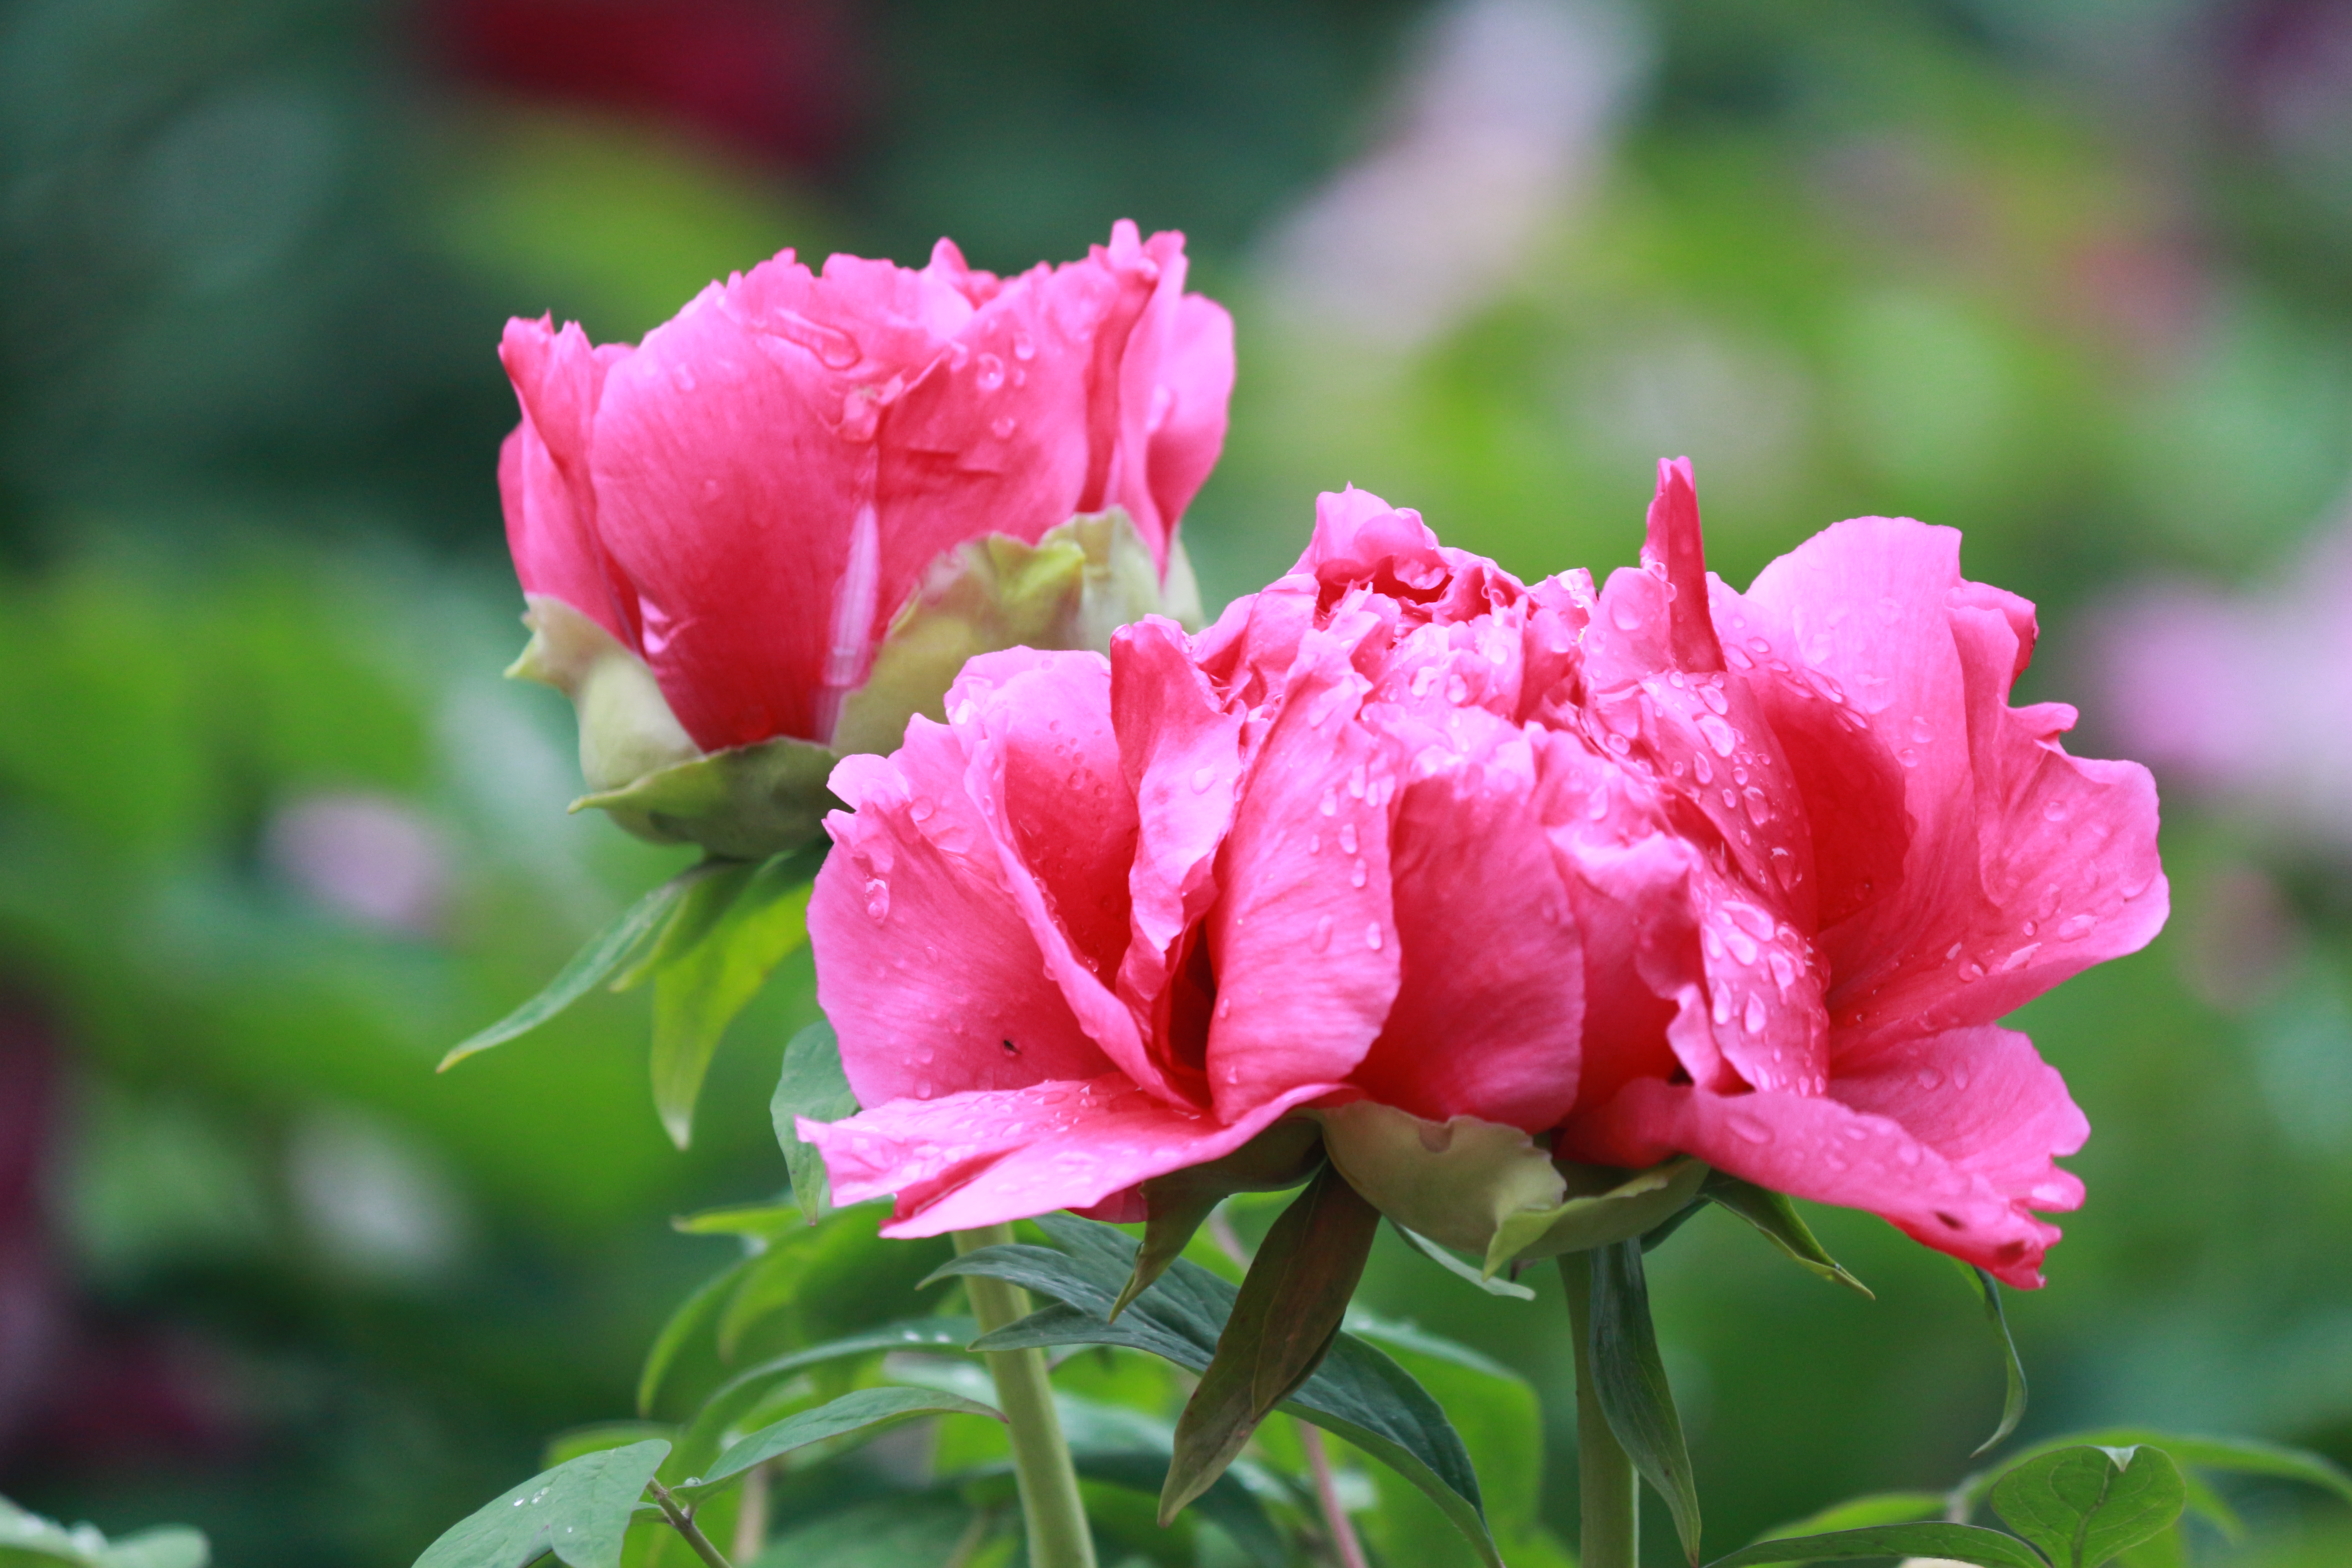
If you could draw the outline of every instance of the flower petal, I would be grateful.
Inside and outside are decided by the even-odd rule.
[[[836,847],[817,876],[807,913],[821,1006],[839,1033],[845,1070],[862,1104],[1023,1086],[1046,1079],[1088,1079],[1110,1071],[1110,1062],[1084,1029],[1045,967],[1030,923],[1007,889],[989,826],[964,789],[970,757],[953,731],[919,717],[909,724],[906,744],[891,758],[855,755],[835,768],[830,787],[856,809],[826,818]]]
[[[501,447],[499,479],[510,552],[525,593],[555,597],[591,618],[634,652],[640,647],[637,595],[597,535],[589,452],[597,406],[609,367],[631,353],[625,344],[593,348],[576,322],[555,332],[549,319],[509,321],[499,351],[522,407],[521,422]]]
[[[1297,1085],[1229,1124],[1202,1111],[1172,1107],[1117,1073],[1087,1080],[1053,1080],[1016,1089],[881,1102],[845,1121],[829,1124],[800,1120],[800,1135],[824,1151],[835,1200],[845,1205],[893,1194],[898,1199],[886,1237],[926,1237],[1030,1217],[1061,1208],[1092,1208],[1150,1178],[1229,1154],[1298,1104],[1333,1091],[1332,1084]]]
[[[1690,1153],[1736,1175],[1796,1196],[1875,1212],[1922,1243],[1985,1268],[2012,1286],[2036,1288],[2041,1259],[2060,1232],[2027,1211],[2073,1207],[2080,1201],[2081,1184],[2050,1162],[2078,1148],[2087,1129],[2055,1072],[2043,1066],[2023,1037],[1996,1029],[1970,1029],[1904,1044],[1852,1078],[1833,1078],[1824,1097],[1771,1091],[1727,1096],[1654,1079],[1637,1079],[1605,1105],[1570,1123],[1562,1146],[1576,1158],[1641,1168],[1674,1153]]]

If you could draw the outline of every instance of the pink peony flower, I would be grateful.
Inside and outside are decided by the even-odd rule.
[[[914,722],[897,754],[849,758],[834,773],[835,843],[809,909],[821,995],[863,1112],[830,1127],[803,1121],[843,1202],[896,1194],[892,1235],[928,1235],[1067,1207],[1134,1219],[1139,1183],[1225,1155],[1278,1120],[1371,1101],[1435,1124],[1467,1118],[1548,1138],[1561,1159],[1638,1169],[1683,1153],[1781,1192],[1876,1212],[1917,1238],[2029,1287],[2057,1229],[2029,1212],[2075,1207],[2081,1184],[2053,1164],[2088,1132],[2058,1074],[1998,1017],[2084,966],[2145,944],[2166,915],[2151,783],[2136,764],[2073,760],[2057,744],[2072,710],[2006,706],[2035,637],[2031,606],[1958,575],[1957,532],[1874,517],[1840,523],[1770,566],[1743,596],[1706,575],[1687,463],[1664,464],[1642,569],[1522,584],[1362,491],[1327,496],[1299,565],[1194,638],[1155,618],[1126,629],[1105,658],[1015,650],[973,660],[950,695],[948,723]]]
[[[1179,517],[1216,461],[1234,370],[1229,317],[1211,300],[1185,293],[1181,235],[1142,238],[1126,221],[1085,260],[1004,279],[971,269],[945,239],[921,271],[836,254],[814,275],[789,251],[705,291],[638,345],[592,345],[578,325],[512,320],[500,350],[524,413],[502,451],[499,474],[510,548],[526,595],[568,605],[646,663],[691,745],[708,752],[783,737],[830,742],[844,698],[866,682],[883,637],[936,560],[963,542],[996,533],[1031,543],[1076,514],[1123,507],[1164,574]]]

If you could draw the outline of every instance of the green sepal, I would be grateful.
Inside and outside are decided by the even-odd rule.
[[[2016,1428],[2025,1414],[2028,1403],[2028,1389],[2022,1363],[2006,1320],[1999,1282],[1985,1269],[1956,1259],[1958,1267],[1972,1279],[1978,1290],[1987,1320],[1998,1335],[2004,1355],[2004,1394],[2001,1415],[1994,1432],[1971,1453],[1971,1458],[1982,1455],[2004,1441]]]
[[[1698,1563],[1701,1520],[1693,1469],[1652,1323],[1638,1237],[1616,1241],[1591,1249],[1591,1360],[1598,1399],[1613,1435],[1643,1478],[1665,1500],[1689,1563]]]
[[[682,872],[646,894],[593,938],[571,959],[546,987],[502,1019],[456,1046],[441,1059],[436,1070],[445,1071],[467,1057],[520,1036],[548,1021],[622,966],[676,910],[695,887],[721,868],[715,862],[703,862]]]
[[[1444,1246],[1489,1258],[1499,1229],[1510,1215],[1551,1208],[1559,1203],[1566,1187],[1550,1157],[1523,1130],[1464,1115],[1435,1122],[1371,1100],[1360,1100],[1308,1113],[1322,1125],[1328,1157],[1368,1200],[1398,1223]]]
[[[822,841],[824,815],[844,805],[825,786],[840,754],[816,742],[791,737],[780,737],[751,745],[727,749],[652,771],[625,784],[583,795],[571,803],[571,812],[598,807],[637,836],[663,843],[696,842],[719,857],[753,860],[803,848]]]
[[[1004,1416],[992,1407],[954,1394],[920,1388],[886,1386],[856,1390],[819,1406],[796,1413],[743,1436],[722,1452],[704,1474],[670,1489],[678,1499],[699,1501],[735,1481],[753,1467],[803,1447],[854,1437],[865,1440],[900,1422],[920,1416],[956,1414],[979,1415],[1002,1422]]]
[[[1149,614],[1166,614],[1194,629],[1201,624],[1198,591],[1180,546],[1172,543],[1165,585],[1139,533],[1122,509],[1074,517],[1029,544],[1001,533],[964,542],[933,561],[922,584],[895,615],[864,685],[845,698],[832,740],[836,752],[887,752],[898,747],[910,717],[944,718],[944,695],[971,656],[1013,647],[1107,652],[1115,629]]]
[[[2048,1453],[2008,1469],[1991,1488],[1990,1504],[2005,1523],[2042,1552],[2055,1568],[2097,1568],[2172,1526],[2187,1504],[2186,1486],[2175,1462],[2160,1448],[2140,1446],[2119,1448],[2081,1445]]]
[[[550,686],[571,699],[576,708],[582,774],[593,792],[616,789],[655,772],[687,762],[703,754],[674,715],[648,666],[593,619],[558,598],[529,594],[523,621],[532,634],[523,652],[505,672],[509,679],[528,679]]]
[[[1486,1268],[1491,1275],[1513,1261],[1532,1261],[1634,1240],[1672,1224],[1689,1207],[1710,1170],[1697,1160],[1678,1158],[1637,1173],[1557,1162],[1568,1196],[1549,1208],[1511,1214],[1499,1226],[1486,1253]]]
[[[799,1137],[795,1122],[802,1117],[826,1123],[854,1115],[860,1110],[842,1067],[837,1037],[830,1023],[821,1019],[798,1031],[785,1047],[778,1085],[771,1102],[772,1125],[785,1160],[794,1198],[808,1225],[816,1225],[831,1210],[828,1180],[821,1152]]]
[[[1171,1464],[1160,1499],[1160,1521],[1164,1525],[1225,1471],[1264,1418],[1311,1375],[1330,1350],[1376,1236],[1381,1214],[1328,1163],[1269,1230],[1249,1267],[1210,1363],[1177,1422]]]
[[[1108,1315],[1113,1321],[1165,1271],[1219,1203],[1234,1193],[1283,1191],[1307,1182],[1323,1163],[1320,1131],[1311,1121],[1285,1119],[1223,1158],[1151,1179],[1141,1188],[1147,1210],[1146,1230],[1132,1273]]]
[[[623,1538],[643,1492],[671,1447],[667,1440],[651,1439],[615,1448],[594,1451],[560,1464],[509,1490],[450,1528],[419,1557],[415,1568],[523,1568],[550,1552],[571,1568],[619,1568]]]
[[[1391,1228],[1411,1249],[1487,1294],[1519,1300],[1534,1300],[1535,1293],[1531,1289],[1502,1276],[1486,1274],[1447,1248],[1391,1219]]]
[[[1873,1300],[1874,1293],[1827,1253],[1786,1195],[1718,1171],[1708,1174],[1701,1190],[1703,1196],[1742,1218],[1790,1259],[1822,1279],[1846,1287]]]

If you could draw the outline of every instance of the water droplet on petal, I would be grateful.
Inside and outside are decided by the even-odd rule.
[[[887,882],[878,877],[867,880],[865,885],[866,913],[874,920],[879,921],[887,918],[889,908],[889,890]]]
[[[1215,779],[1215,771],[1213,766],[1203,765],[1193,770],[1191,778],[1192,786],[1195,793],[1206,793]]]
[[[992,392],[1001,386],[1004,379],[1005,369],[1002,359],[994,353],[983,352],[977,358],[976,380],[980,389],[985,392]]]
[[[1735,1114],[1727,1119],[1729,1127],[1739,1137],[1752,1143],[1760,1145],[1771,1142],[1773,1136],[1771,1129],[1759,1119],[1742,1114]]]
[[[1345,853],[1352,855],[1358,851],[1358,837],[1353,822],[1340,826],[1339,833],[1339,842],[1340,849]]]
[[[1318,919],[1310,941],[1311,951],[1319,953],[1328,949],[1334,921],[1330,916],[1326,915]]]
[[[1009,439],[1013,434],[1017,426],[1017,421],[1013,416],[1005,415],[997,417],[992,421],[990,428],[995,438],[999,440]]]
[[[1750,992],[1741,1018],[1744,1027],[1750,1034],[1760,1033],[1767,1021],[1767,1007],[1760,992]]]
[[[1369,949],[1376,952],[1381,949],[1383,941],[1381,928],[1378,922],[1371,922],[1367,925],[1365,936],[1366,944]]]

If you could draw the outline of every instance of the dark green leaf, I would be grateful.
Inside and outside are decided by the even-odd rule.
[[[1238,1477],[1230,1471],[1219,1477],[1189,1505],[1196,1514],[1220,1526],[1248,1558],[1264,1568],[1282,1568],[1289,1560],[1281,1538],[1263,1503]],[[1080,1478],[1155,1496],[1162,1489],[1170,1464],[1169,1453],[1151,1449],[1111,1450],[1075,1450],[1073,1463]]]
[[[1059,1302],[974,1343],[981,1350],[1102,1343],[1146,1351],[1196,1372],[1205,1369],[1237,1292],[1235,1287],[1187,1259],[1180,1259],[1113,1324],[1107,1314],[1132,1269],[1136,1244],[1113,1227],[1063,1215],[1039,1221],[1058,1249],[1019,1245],[982,1249],[951,1261],[939,1274],[984,1273],[1024,1286]],[[1491,1568],[1501,1568],[1501,1560],[1486,1523],[1477,1480],[1459,1436],[1429,1394],[1391,1358],[1355,1336],[1341,1332],[1322,1364],[1284,1404],[1287,1412],[1325,1428],[1412,1480],[1444,1511]]]
[[[446,1070],[467,1057],[527,1033],[557,1015],[620,966],[672,912],[688,893],[713,873],[715,863],[704,862],[683,872],[648,892],[584,945],[544,989],[503,1019],[462,1042],[445,1056],[436,1070]]]
[[[1791,1259],[1826,1280],[1844,1286],[1874,1300],[1872,1292],[1826,1252],[1787,1196],[1718,1171],[1712,1172],[1702,1188],[1703,1195],[1745,1220]]]
[[[953,1414],[975,1415],[1002,1422],[1003,1416],[992,1407],[950,1394],[920,1388],[887,1386],[857,1390],[814,1409],[799,1412],[748,1435],[726,1449],[703,1476],[671,1489],[680,1498],[701,1499],[734,1480],[753,1467],[799,1448],[855,1435],[875,1436],[889,1426],[918,1416]]]
[[[2082,1445],[2045,1454],[2011,1468],[1994,1483],[1990,1500],[2003,1521],[2042,1552],[2057,1568],[2095,1568],[2169,1527],[2179,1517],[2186,1501],[2185,1487],[2174,1462],[2161,1449],[2145,1447],[2113,1448]]]
[[[1639,1472],[1666,1501],[1686,1555],[1695,1564],[1699,1555],[1700,1517],[1695,1480],[1678,1416],[1656,1343],[1648,1302],[1639,1238],[1591,1250],[1591,1358],[1597,1395],[1612,1432]]]
[[[1521,1300],[1534,1300],[1535,1291],[1500,1276],[1489,1278],[1478,1268],[1438,1244],[1392,1221],[1392,1227],[1408,1247],[1451,1273],[1489,1294]]]
[[[698,1287],[672,1313],[656,1335],[642,1368],[637,1391],[637,1409],[641,1415],[649,1415],[664,1381],[688,1341],[698,1331],[714,1323],[745,1274],[759,1259],[746,1257]]]
[[[1147,1213],[1146,1230],[1132,1272],[1109,1315],[1113,1321],[1181,1253],[1219,1203],[1237,1194],[1268,1194],[1294,1188],[1312,1178],[1324,1162],[1321,1132],[1313,1121],[1285,1120],[1265,1130],[1241,1148],[1218,1159],[1151,1179],[1141,1187]]]
[[[1335,1339],[1378,1230],[1381,1215],[1332,1165],[1328,1165],[1281,1215],[1256,1251],[1216,1343],[1215,1353],[1179,1419],[1159,1517],[1163,1525],[1225,1470],[1263,1419],[1316,1369]]]
[[[1972,1452],[1972,1457],[1981,1455],[2001,1443],[2014,1431],[2027,1409],[2027,1385],[2023,1367],[2006,1321],[1999,1282],[1985,1269],[1963,1263],[1961,1267],[1977,1284],[1987,1319],[2000,1337],[2004,1355],[2005,1389],[2001,1416],[1994,1432]]]
[[[415,1568],[523,1568],[551,1552],[572,1568],[618,1568],[624,1534],[644,1490],[670,1447],[668,1442],[655,1439],[581,1456],[530,1479],[448,1529],[417,1561]]]
[[[2073,1436],[2036,1448],[2035,1453],[2074,1443],[2113,1447],[2145,1445],[2161,1447],[2179,1466],[2301,1482],[2329,1491],[2344,1501],[2352,1502],[2352,1476],[2323,1456],[2256,1439],[2168,1433],[2147,1428],[2118,1427]]]
[[[1936,1522],[1887,1525],[1758,1542],[1714,1561],[1706,1568],[1748,1568],[1752,1565],[1912,1557],[1943,1559],[1990,1568],[2048,1568],[2042,1559],[2016,1539],[1992,1530],[1963,1524]]]
[[[712,1056],[728,1024],[752,999],[779,963],[806,940],[805,911],[811,888],[805,865],[799,858],[780,856],[753,868],[737,868],[704,879],[690,891],[674,923],[679,928],[700,921],[705,905],[717,906],[704,931],[678,951],[660,954],[653,978],[655,999],[651,1070],[657,1111],[674,1142],[682,1149],[689,1141],[693,1109]]]
[[[1759,1541],[1799,1537],[1888,1524],[1904,1523],[1934,1519],[1942,1512],[1947,1503],[1944,1495],[1926,1492],[1895,1492],[1865,1495],[1832,1505],[1805,1518],[1776,1528],[1759,1537]]]
[[[837,1037],[830,1024],[821,1019],[798,1031],[786,1047],[779,1082],[770,1106],[773,1129],[785,1159],[794,1197],[811,1225],[817,1223],[830,1209],[829,1190],[823,1159],[817,1149],[798,1138],[795,1118],[831,1122],[856,1114],[859,1109],[841,1064]]]

